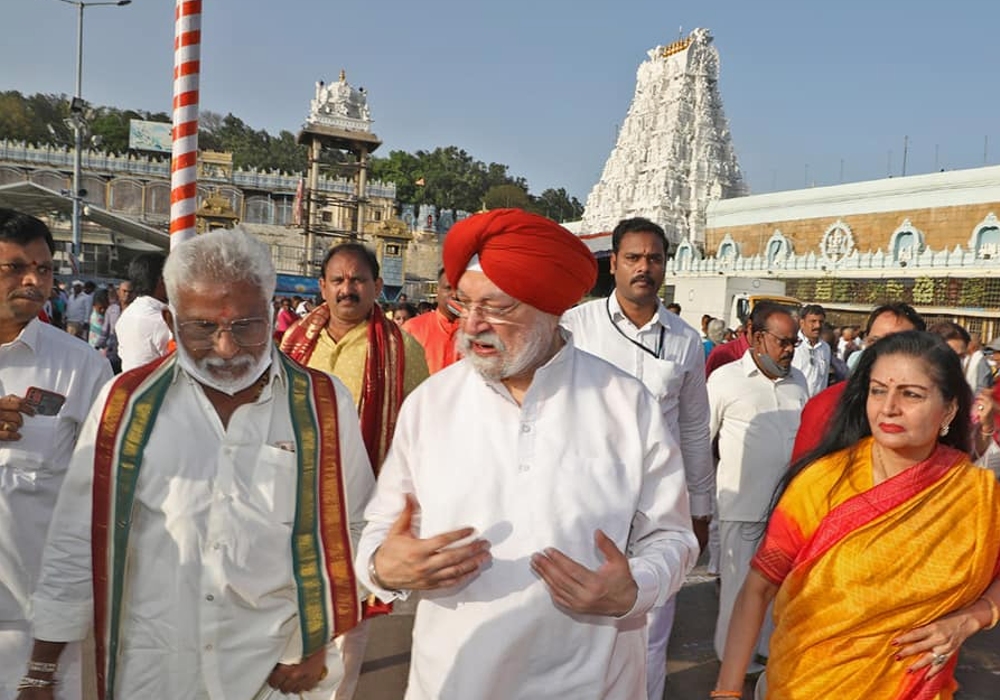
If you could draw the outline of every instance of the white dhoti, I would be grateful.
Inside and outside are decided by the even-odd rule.
[[[722,659],[731,617],[737,596],[750,569],[750,563],[755,553],[764,528],[762,523],[721,520],[719,524],[720,552],[720,576],[721,584],[718,616],[714,644],[718,659]],[[758,641],[756,652],[761,657],[767,657],[770,637],[773,630],[771,608],[769,605]],[[763,668],[760,664],[752,662],[747,673],[757,673]]]

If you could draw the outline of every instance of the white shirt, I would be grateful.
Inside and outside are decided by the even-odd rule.
[[[712,496],[715,489],[715,471],[711,454],[709,434],[709,404],[706,390],[704,349],[698,332],[660,303],[657,313],[641,328],[637,328],[622,311],[616,295],[612,293],[608,298],[585,303],[567,311],[561,319],[562,325],[572,331],[575,346],[598,356],[639,379],[659,402],[668,426],[681,449],[693,516],[704,516],[712,514]]]
[[[39,387],[66,396],[65,403],[56,416],[24,415],[20,441],[0,441],[0,621],[27,621],[30,596],[34,589],[40,567],[46,530],[82,424],[101,388],[112,376],[110,363],[85,342],[34,318],[14,341],[0,346],[0,395],[25,396],[28,387]]]
[[[236,409],[226,429],[198,384],[179,368],[156,417],[140,473],[128,555],[127,599],[123,602],[122,648],[116,687],[118,698],[201,698],[246,700],[255,696],[277,662],[299,662],[302,649],[290,542],[296,506],[296,469],[293,428],[283,372],[277,362],[271,367],[272,379],[256,402]],[[87,419],[59,500],[44,554],[42,574],[33,602],[36,637],[53,641],[82,639],[91,623],[91,491],[95,436],[108,390],[104,391]],[[361,530],[363,509],[374,485],[350,393],[336,380],[339,437],[347,501],[345,508],[352,530]],[[330,670],[341,667],[334,644],[328,646]],[[340,674],[331,673],[334,686]]]
[[[978,393],[981,389],[992,386],[992,373],[989,364],[981,350],[976,350],[966,356],[963,360],[963,367],[966,379],[974,395]]]
[[[575,349],[571,340],[536,373],[520,407],[502,384],[485,381],[465,359],[423,381],[403,404],[391,448],[381,472],[376,493],[365,514],[368,520],[354,565],[364,584],[389,599],[394,596],[371,583],[365,567],[403,507],[405,493],[413,493],[421,508],[417,535],[423,538],[469,525],[491,542],[492,563],[462,587],[421,593],[416,611],[407,700],[575,700],[582,698],[629,700],[645,696],[646,612],[678,590],[697,557],[698,547],[692,532],[681,457],[652,397],[637,380],[596,357]],[[628,557],[639,592],[634,608],[621,619],[571,614],[554,606],[544,583],[530,569],[531,554],[553,546],[592,570],[604,563],[592,539],[600,527]]]
[[[799,334],[800,344],[795,349],[792,366],[800,370],[806,378],[808,392],[810,397],[814,396],[827,387],[831,362],[831,349],[825,341],[819,340],[813,346],[800,329]]]
[[[122,311],[116,326],[116,333],[118,340],[118,350],[122,363],[122,371],[127,371],[146,364],[166,354],[169,343],[172,337],[171,331],[162,317],[162,311],[167,305],[152,296],[142,296],[135,299],[127,308]]]
[[[804,376],[793,367],[788,377],[772,380],[760,371],[753,360],[751,348],[738,361],[720,367],[708,379],[708,392],[711,409],[711,435],[719,438],[718,446],[720,455],[717,478],[719,516],[721,520],[749,522],[764,522],[775,488],[788,466],[803,407],[808,399]]]
[[[89,323],[90,314],[92,309],[92,296],[82,291],[68,297],[65,315],[66,322],[81,323]]]

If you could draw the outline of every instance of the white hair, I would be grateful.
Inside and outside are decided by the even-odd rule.
[[[247,282],[259,288],[264,301],[270,301],[276,289],[276,274],[271,255],[270,248],[240,227],[232,229],[218,229],[197,236],[171,250],[164,265],[162,274],[168,297],[173,302],[180,289],[198,282],[219,282],[229,284]]]
[[[712,342],[719,344],[723,341],[726,328],[723,320],[719,319],[713,319],[707,324],[706,335]]]

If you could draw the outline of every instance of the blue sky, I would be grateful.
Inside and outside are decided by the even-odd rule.
[[[870,179],[901,174],[904,136],[909,136],[907,174],[982,166],[986,139],[988,164],[1000,164],[1000,3],[995,0],[701,0],[682,3],[666,0],[205,0],[201,108],[239,116],[256,129],[297,131],[303,120],[317,80],[335,80],[342,67],[353,85],[366,87],[382,153],[457,145],[482,161],[506,163],[538,193],[546,187],[564,187],[583,201],[599,177],[633,93],[636,70],[650,48],[677,39],[679,29],[710,28],[721,56],[720,89],[740,162],[753,193],[840,182]],[[84,96],[93,103],[168,112],[170,108],[174,0],[134,0],[131,6],[89,8],[85,15]],[[0,89],[71,94],[74,80],[76,9],[57,0],[1,0]]]

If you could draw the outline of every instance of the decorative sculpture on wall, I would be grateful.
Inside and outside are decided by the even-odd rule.
[[[821,240],[820,246],[821,252],[826,259],[835,263],[850,255],[854,250],[854,239],[853,232],[848,224],[839,219],[827,228]]]

